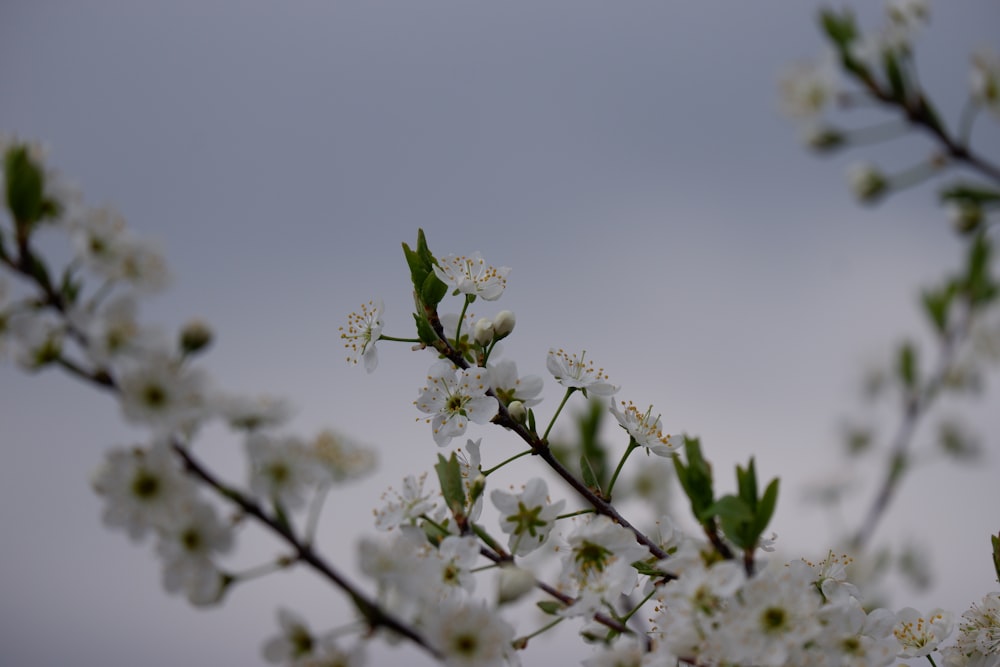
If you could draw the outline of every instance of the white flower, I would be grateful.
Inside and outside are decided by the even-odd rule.
[[[442,597],[446,597],[456,591],[461,590],[467,593],[472,593],[475,588],[475,578],[471,571],[479,559],[480,553],[478,538],[474,536],[452,536],[444,537],[438,549],[432,552]]]
[[[211,400],[212,410],[218,413],[233,429],[252,431],[257,429],[270,428],[281,425],[288,421],[292,413],[292,409],[289,403],[284,399],[267,396],[252,396],[216,394]]]
[[[831,58],[825,58],[817,62],[803,63],[792,66],[779,81],[780,98],[782,109],[789,117],[797,119],[812,119],[822,114],[834,99],[836,94],[836,72]]]
[[[384,303],[380,299],[368,301],[360,306],[360,312],[352,312],[348,317],[348,323],[346,327],[339,327],[340,337],[345,341],[344,346],[348,351],[347,362],[356,365],[360,360],[364,360],[364,366],[367,372],[371,373],[376,369],[378,361],[376,344],[381,336],[383,325],[382,316],[384,309]]]
[[[490,388],[490,374],[488,368],[474,367],[457,372],[451,361],[443,360],[432,365],[427,377],[428,383],[415,404],[421,412],[434,415],[427,420],[431,423],[435,442],[440,446],[446,446],[453,438],[464,434],[469,420],[479,424],[486,424],[497,414],[499,407],[496,399],[485,394]]]
[[[320,464],[324,475],[328,477],[331,482],[337,483],[361,478],[373,471],[376,465],[376,455],[374,450],[357,442],[342,434],[336,433],[330,430],[323,430],[311,443],[310,452]]]
[[[444,655],[444,664],[450,667],[498,667],[510,661],[517,661],[510,643],[514,640],[513,628],[498,614],[481,602],[471,602],[463,603],[454,601],[432,609],[425,617],[427,623],[426,634],[432,645]]]
[[[478,251],[469,256],[448,255],[437,262],[433,268],[435,275],[446,284],[454,288],[457,292],[491,301],[498,299],[506,287],[507,277],[511,269],[507,267],[496,268],[486,264]]]
[[[6,327],[14,347],[17,360],[20,365],[29,370],[34,370],[54,361],[61,356],[65,331],[64,325],[43,313],[25,310],[18,310],[9,315],[6,320]]]
[[[491,500],[501,514],[501,529],[509,535],[508,545],[513,555],[523,555],[535,550],[545,542],[555,524],[555,519],[561,512],[565,504],[565,500],[560,500],[555,503],[549,502],[545,481],[539,478],[531,478],[522,492],[517,494],[497,489],[491,493]]]
[[[647,652],[640,641],[633,637],[622,637],[611,646],[602,646],[595,655],[582,661],[583,667],[671,667],[678,662],[661,653]]]
[[[134,448],[129,449],[117,448],[109,452],[104,463],[93,476],[92,487],[106,502],[102,520],[109,526],[125,528],[130,538],[136,540],[142,538],[150,527],[164,527],[170,525],[174,518],[193,499],[195,492],[194,484],[182,471],[175,455],[167,444],[157,444],[148,449]]]
[[[423,486],[428,475],[424,474],[418,477],[407,475],[403,481],[403,489],[402,493],[397,492],[390,488],[382,497],[385,501],[390,493],[394,495],[393,499],[387,500],[383,508],[374,511],[376,519],[375,524],[379,530],[390,530],[404,524],[411,524],[424,515],[432,513],[437,505],[432,499],[435,495],[434,491],[425,491]]]
[[[937,649],[941,642],[949,636],[954,628],[952,613],[939,609],[932,610],[927,616],[922,616],[919,611],[911,607],[907,607],[898,612],[898,622],[892,632],[901,645],[901,649],[897,657],[904,658],[923,657]]]
[[[467,501],[471,501],[472,505],[465,508],[468,521],[478,521],[481,514],[483,503],[482,490],[485,486],[485,478],[481,474],[481,457],[480,452],[481,438],[475,441],[468,439],[463,452],[460,448],[456,453]],[[478,491],[478,496],[473,500],[473,487],[477,484],[481,485]]]
[[[270,437],[261,433],[251,433],[246,440],[246,447],[250,469],[250,488],[255,493],[289,509],[300,507],[304,502],[305,489],[317,481],[319,473],[316,467],[314,459],[310,457],[304,444],[295,437]]]
[[[930,12],[928,0],[886,0],[886,10],[890,23],[884,39],[887,46],[895,49],[906,50],[917,33],[929,20]]]
[[[801,664],[795,658],[805,644],[824,632],[817,614],[821,601],[810,580],[810,569],[774,568],[760,573],[745,584],[728,609],[724,611],[720,623],[723,634],[716,637],[721,652],[730,662],[742,661],[748,664],[781,666],[788,664]]]
[[[267,641],[264,645],[262,651],[265,659],[271,663],[278,664],[297,660],[312,653],[316,641],[304,619],[296,613],[281,607],[278,611],[278,619],[281,630],[281,634]]]
[[[519,401],[526,407],[533,407],[541,402],[540,394],[543,387],[542,377],[535,375],[518,376],[516,363],[511,360],[502,360],[488,365],[493,391],[502,403],[509,406],[512,401]]]
[[[576,584],[579,590],[577,603],[568,610],[569,615],[590,614],[600,605],[631,591],[637,584],[636,570],[630,564],[650,557],[648,549],[636,541],[635,535],[606,516],[595,515],[566,538],[568,549],[564,552],[560,549],[563,561],[562,580],[567,584]]]
[[[364,650],[364,642],[358,642],[349,650],[342,649],[329,637],[324,637],[314,643],[313,651],[310,655],[304,656],[294,663],[295,667],[364,667],[366,660]]]
[[[611,410],[621,427],[627,431],[632,439],[639,445],[645,447],[654,454],[665,457],[670,457],[684,445],[684,437],[679,435],[663,435],[660,415],[652,416],[652,405],[644,413],[640,413],[637,407],[630,401],[626,404],[623,400],[620,405],[624,408],[624,412],[618,410],[616,405],[612,401]]]
[[[974,52],[972,58],[973,68],[970,76],[971,96],[976,102],[986,107],[995,116],[1000,120],[1000,56],[989,47],[981,47]]]
[[[74,325],[84,331],[88,342],[86,353],[95,363],[106,366],[124,354],[136,356],[155,353],[155,351],[165,349],[166,340],[160,331],[142,326],[137,319],[137,303],[133,294],[121,294],[107,303],[97,312],[75,311],[69,316]]]
[[[853,195],[862,203],[873,203],[886,193],[889,183],[884,174],[876,167],[868,163],[857,163],[848,168],[848,178]]]
[[[603,368],[595,368],[592,362],[586,361],[586,354],[585,350],[578,358],[575,353],[570,354],[561,349],[550,349],[547,356],[546,365],[548,370],[563,387],[583,390],[585,394],[589,391],[598,396],[610,396],[617,392],[619,388],[607,382],[608,377]]]
[[[124,281],[142,292],[157,292],[167,285],[168,276],[165,262],[158,250],[150,243],[132,237],[126,228],[124,219],[118,212],[108,207],[88,209],[73,226],[73,234],[78,258],[99,276],[111,281]]]
[[[130,369],[123,373],[119,381],[121,406],[126,420],[132,423],[146,424],[164,433],[182,428],[190,429],[207,415],[205,394],[207,382],[206,376],[200,371],[179,363],[163,352],[158,352],[146,356],[132,365]]]
[[[986,595],[979,604],[975,603],[962,614],[962,620],[959,626],[959,635],[955,646],[945,650],[946,665],[967,665],[971,667],[997,667],[1000,663],[1000,593],[993,592]]]
[[[230,550],[232,543],[232,531],[230,526],[219,520],[212,506],[202,503],[198,503],[186,507],[159,530],[158,553],[164,560],[163,586],[170,593],[184,590],[192,604],[199,605],[210,604],[218,601],[223,591],[223,576],[214,565],[213,556]]]

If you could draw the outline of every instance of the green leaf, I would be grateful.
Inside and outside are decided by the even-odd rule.
[[[902,343],[898,351],[897,362],[897,374],[903,385],[907,390],[912,390],[916,387],[918,375],[917,358],[917,353],[913,344],[908,341]]]
[[[737,480],[739,497],[753,510],[756,508],[757,498],[757,484],[755,467],[753,457],[751,457],[747,468],[743,469],[737,466]]]
[[[442,494],[452,514],[458,517],[464,515],[466,500],[460,465],[454,451],[448,460],[438,453],[438,463],[434,466],[441,486]]]
[[[594,471],[586,454],[581,454],[580,461],[581,474],[584,483],[587,487],[601,495],[601,487],[598,479]]]
[[[423,313],[412,313],[415,321],[418,339],[423,343],[427,345],[432,345],[438,340],[437,335],[427,318]]]
[[[1000,533],[996,536],[991,536],[991,542],[993,551],[992,554],[993,562],[998,582],[1000,584]]]
[[[422,293],[429,274],[433,275],[433,267],[436,261],[427,244],[423,229],[418,229],[417,250],[412,250],[406,243],[402,244],[404,255],[411,273],[411,280],[415,290],[418,294]]]
[[[6,190],[5,194],[7,205],[18,227],[30,227],[39,221],[43,214],[44,175],[40,167],[33,163],[25,146],[16,144],[8,150],[4,157],[4,167]]]
[[[954,283],[950,283],[941,289],[929,289],[924,291],[922,295],[922,303],[925,313],[939,335],[943,335],[947,332],[948,316],[956,292]]]
[[[939,196],[942,202],[964,202],[972,204],[987,204],[1000,202],[1000,192],[993,188],[987,185],[973,184],[958,182],[940,191]]]
[[[779,479],[775,478],[769,484],[765,490],[764,494],[760,499],[757,505],[754,527],[756,533],[755,542],[759,539],[766,529],[772,517],[776,507],[779,489]]]
[[[432,271],[427,274],[420,290],[421,299],[427,306],[436,306],[446,296],[448,289],[447,285],[437,277],[438,276]]]
[[[748,522],[753,520],[754,514],[751,506],[740,497],[730,494],[722,497],[717,500],[702,512],[697,519],[704,523],[714,517],[718,517],[721,521],[742,522]]]
[[[632,563],[632,567],[640,574],[653,577],[663,577],[666,573],[645,561],[637,561]]]
[[[990,275],[990,267],[992,252],[992,247],[987,237],[983,234],[978,234],[973,241],[969,250],[964,288],[971,305],[978,307],[987,304],[997,296],[998,287]]]
[[[905,102],[907,93],[904,75],[896,56],[890,49],[883,52],[883,64],[885,71],[886,77],[889,83],[893,98],[900,102]]]
[[[543,600],[536,603],[539,609],[544,613],[550,615],[555,615],[566,606],[559,601],[549,600]]]
[[[693,514],[697,519],[713,502],[714,496],[711,466],[704,459],[701,452],[699,439],[685,437],[685,453],[688,463],[686,467],[679,457],[673,457],[674,466],[681,484],[691,503]]]
[[[840,15],[834,10],[825,9],[820,12],[820,24],[822,29],[829,38],[841,51],[845,51],[850,44],[857,39],[858,33],[853,15],[849,10],[845,10]]]

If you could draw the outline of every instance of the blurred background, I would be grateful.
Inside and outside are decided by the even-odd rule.
[[[917,306],[919,290],[960,267],[962,250],[928,184],[866,209],[853,202],[844,175],[847,164],[865,157],[894,172],[925,158],[931,144],[915,136],[818,160],[801,146],[795,126],[780,113],[776,90],[782,71],[822,53],[814,1],[699,2],[556,0],[526,2],[190,0],[165,2],[5,0],[0,8],[0,130],[49,145],[51,160],[94,204],[114,203],[138,233],[157,240],[172,266],[172,288],[144,305],[144,317],[172,331],[194,316],[207,319],[218,335],[205,364],[221,387],[286,396],[297,407],[293,431],[308,435],[331,426],[376,446],[382,463],[376,476],[332,492],[321,528],[322,545],[354,573],[357,536],[373,532],[370,510],[406,473],[430,469],[438,450],[413,405],[432,358],[383,342],[375,374],[345,364],[338,328],[363,301],[384,298],[387,335],[411,336],[409,276],[399,247],[423,227],[436,254],[481,252],[489,263],[513,268],[502,300],[474,305],[477,316],[513,309],[519,322],[502,355],[546,381],[540,416],[550,416],[562,394],[544,368],[549,347],[586,352],[622,389],[617,397],[662,412],[666,430],[699,435],[725,492],[733,488],[733,466],[754,454],[761,478],[782,477],[782,493],[773,523],[782,556],[823,556],[844,528],[856,527],[884,462],[877,453],[845,468],[843,424],[862,414],[886,443],[899,418],[863,405],[861,387],[872,366],[890,363],[892,346],[907,335],[934,349]],[[199,610],[163,593],[153,551],[103,527],[89,478],[107,448],[138,441],[109,398],[51,371],[29,378],[8,359],[0,369],[0,663],[17,667],[262,664],[260,643],[277,632],[276,606],[298,609],[320,630],[350,618],[341,597],[306,572],[282,573],[233,590],[219,609]],[[917,432],[917,465],[876,534],[875,546],[915,544],[936,575],[929,591],[894,587],[892,605],[962,609],[994,587],[988,533],[1000,531],[997,441],[1000,419],[995,391],[952,406],[955,414],[980,434],[985,454],[975,465],[956,465],[935,452],[933,427]],[[953,125],[966,96],[971,50],[997,43],[1000,7],[988,0],[932,4],[932,19],[917,43],[921,80]],[[219,429],[208,429],[197,450],[233,481],[244,477],[240,443]],[[566,664],[590,654],[571,634],[535,640],[524,665]],[[855,484],[843,512],[830,513],[803,501],[810,489],[833,480]],[[498,428],[472,427],[490,466],[520,449]],[[236,562],[253,566],[281,553],[275,542],[250,530],[241,540]],[[413,649],[375,648],[370,665],[425,664]],[[973,142],[997,156],[998,123],[983,116]],[[863,26],[882,25],[882,3],[857,3]],[[512,483],[538,473],[533,460],[523,459],[508,472]],[[526,610],[517,630],[530,633],[540,621]],[[621,450],[627,441],[608,424],[607,442]]]

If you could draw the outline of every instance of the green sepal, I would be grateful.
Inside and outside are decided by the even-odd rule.
[[[548,615],[557,615],[559,611],[563,609],[566,606],[561,602],[553,600],[543,600],[536,603],[537,607],[544,613]]]
[[[536,420],[535,415],[532,409],[528,407],[527,414],[527,423],[528,429],[530,433],[537,433],[536,424]]]
[[[918,361],[916,349],[911,342],[907,341],[900,345],[897,355],[897,374],[904,387],[908,390],[912,390],[917,386],[918,372]]]
[[[448,507],[456,517],[464,516],[466,501],[464,486],[461,473],[461,469],[456,455],[453,451],[449,459],[445,459],[442,454],[438,454],[438,462],[434,467],[440,483],[442,494]]]

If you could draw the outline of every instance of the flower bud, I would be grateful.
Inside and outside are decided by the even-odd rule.
[[[527,416],[527,411],[522,401],[514,400],[507,406],[508,413],[513,420],[519,423],[525,423]]]
[[[187,323],[180,332],[180,345],[181,349],[184,354],[191,354],[204,349],[212,342],[213,337],[213,333],[208,324],[200,320],[194,320]]]
[[[482,494],[486,487],[487,482],[485,475],[479,473],[473,480],[470,486],[469,495],[469,504],[470,506],[474,504]]]
[[[977,230],[981,225],[984,219],[982,208],[976,204],[958,203],[953,202],[948,206],[947,211],[949,219],[954,229],[961,234],[969,234]]]
[[[888,181],[882,172],[876,167],[868,163],[859,163],[852,166],[848,172],[848,178],[854,196],[862,203],[874,203],[886,193],[889,185]]]
[[[503,310],[497,314],[493,321],[493,328],[495,336],[498,340],[507,336],[513,331],[515,324],[515,317],[514,313],[508,310]]]
[[[530,571],[511,565],[500,567],[500,573],[498,581],[498,606],[518,600],[533,589],[536,583],[534,576]]]
[[[803,143],[810,149],[818,153],[828,153],[843,146],[845,142],[845,138],[843,134],[837,130],[829,127],[810,126],[803,132],[802,139]]]
[[[475,324],[473,337],[476,343],[481,346],[486,346],[493,340],[494,334],[494,324],[488,318],[481,318]]]

